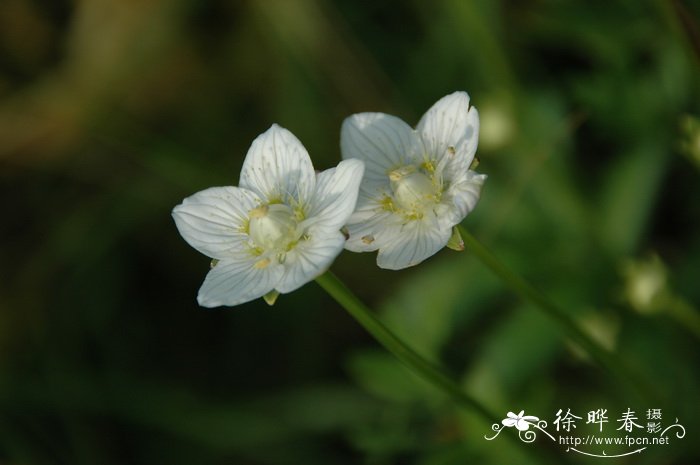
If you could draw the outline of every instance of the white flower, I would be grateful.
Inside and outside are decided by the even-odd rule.
[[[381,113],[362,113],[353,115],[344,121],[341,133],[341,150],[344,159],[356,158],[365,161],[366,171],[360,190],[357,208],[348,223],[349,239],[344,247],[355,252],[365,252],[379,250],[377,262],[381,268],[400,269],[415,265],[433,255],[449,243],[453,230],[476,205],[486,176],[470,170],[477,147],[479,126],[478,111],[469,105],[469,95],[464,92],[456,92],[441,99],[423,116],[415,130],[398,118]]]
[[[512,412],[507,412],[507,418],[502,420],[502,424],[507,427],[511,427],[515,426],[519,431],[527,431],[531,423],[539,421],[539,418],[534,416],[524,416],[524,410],[518,413],[517,415]]]
[[[316,174],[306,150],[297,138],[286,129],[273,125],[270,129],[256,138],[246,155],[238,187],[213,187],[190,196],[172,211],[179,232],[192,247],[213,259],[213,265],[198,293],[198,304],[207,307],[238,305],[266,295],[292,292],[325,271],[343,248],[345,237],[340,231],[355,207],[364,167],[360,160],[345,160],[335,168]]]

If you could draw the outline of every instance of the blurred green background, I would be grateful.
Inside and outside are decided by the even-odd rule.
[[[700,54],[700,4],[689,1],[519,1],[185,0],[0,0],[0,264],[0,463],[4,465],[82,464],[413,464],[598,463],[542,441],[523,448],[503,435],[491,443],[483,439],[508,411],[523,410],[551,422],[560,407],[584,416],[589,409],[608,408],[612,431],[621,411],[663,407],[665,425],[678,418],[689,434],[616,464],[691,464],[700,457],[700,316]],[[230,309],[199,309],[194,298],[210,263],[180,239],[169,212],[183,198],[209,186],[234,185],[250,142],[275,121],[300,137],[320,170],[339,162],[339,124],[354,111],[383,111],[413,124],[437,99],[456,90],[467,90],[481,115],[480,172],[490,175],[478,207],[463,223],[509,265],[534,282],[655,387],[660,399],[640,401],[562,337],[560,329],[518,299],[468,252],[443,251],[420,266],[400,272],[379,271],[373,254],[342,254],[332,268],[397,332],[427,357],[442,364],[473,395],[501,416],[486,422],[416,379],[386,353],[313,282],[269,307],[261,301]]]

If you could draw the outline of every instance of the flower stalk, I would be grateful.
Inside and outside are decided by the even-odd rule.
[[[473,397],[465,392],[456,382],[439,367],[424,358],[404,342],[376,317],[373,312],[348,289],[330,270],[316,278],[316,282],[385,348],[401,362],[418,376],[453,399],[459,406],[472,411],[481,417],[485,422],[490,423],[498,416]],[[533,453],[539,458],[540,463],[555,464],[569,463],[567,459],[562,457],[554,457],[544,449],[533,450],[527,447],[528,453]],[[514,441],[513,436],[508,436],[514,445],[525,450],[523,441]]]
[[[565,334],[577,344],[602,367],[614,377],[630,388],[628,390],[647,400],[654,400],[658,398],[654,390],[645,379],[641,379],[627,364],[614,353],[603,347],[580,328],[571,317],[562,310],[545,295],[522,277],[507,267],[489,250],[460,224],[458,228],[466,249],[473,254],[521,298],[533,304],[563,330]]]
[[[400,361],[420,377],[435,387],[446,393],[460,405],[473,411],[482,417],[485,421],[490,422],[496,415],[467,393],[439,367],[428,361],[420,355],[397,336],[375,316],[373,312],[352,293],[332,272],[328,271],[316,278],[316,282],[382,345]]]

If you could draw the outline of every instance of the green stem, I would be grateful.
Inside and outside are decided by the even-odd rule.
[[[439,368],[424,358],[400,339],[375,316],[372,311],[357,298],[332,272],[328,272],[316,278],[316,282],[334,299],[381,344],[398,359],[423,379],[449,395],[459,404],[476,412],[488,422],[492,422],[498,416],[491,412],[478,401],[463,391],[458,384],[454,381]]]
[[[580,328],[569,315],[562,310],[544,294],[519,275],[508,268],[490,251],[463,227],[459,224],[458,228],[464,242],[465,248],[471,252],[496,274],[499,278],[524,300],[532,303],[559,326],[565,333],[569,337],[614,377],[631,387],[631,390],[646,400],[655,400],[659,397],[645,379],[640,379],[636,372],[632,371],[616,354],[603,347]]]
[[[488,423],[499,417],[492,412],[473,397],[463,391],[457,383],[444,373],[442,369],[425,359],[400,339],[375,316],[373,312],[358,299],[332,272],[328,271],[322,275],[316,278],[316,282],[334,299],[380,343],[400,361],[420,377],[435,387],[448,395],[459,405],[471,410],[479,415]],[[567,459],[559,457],[553,457],[544,449],[538,449],[534,452],[540,459],[540,463],[557,464],[569,463]],[[507,440],[532,454],[532,449],[524,446],[528,445],[520,440],[515,440],[513,435],[506,435]]]
[[[685,328],[693,333],[695,337],[700,338],[700,313],[684,299],[679,296],[673,295],[668,298],[666,305],[668,314]]]

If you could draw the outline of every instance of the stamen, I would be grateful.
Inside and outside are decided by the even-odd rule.
[[[392,171],[388,174],[390,180],[394,182],[399,181],[408,176],[416,172],[416,167],[412,165],[408,165],[399,168]]]

